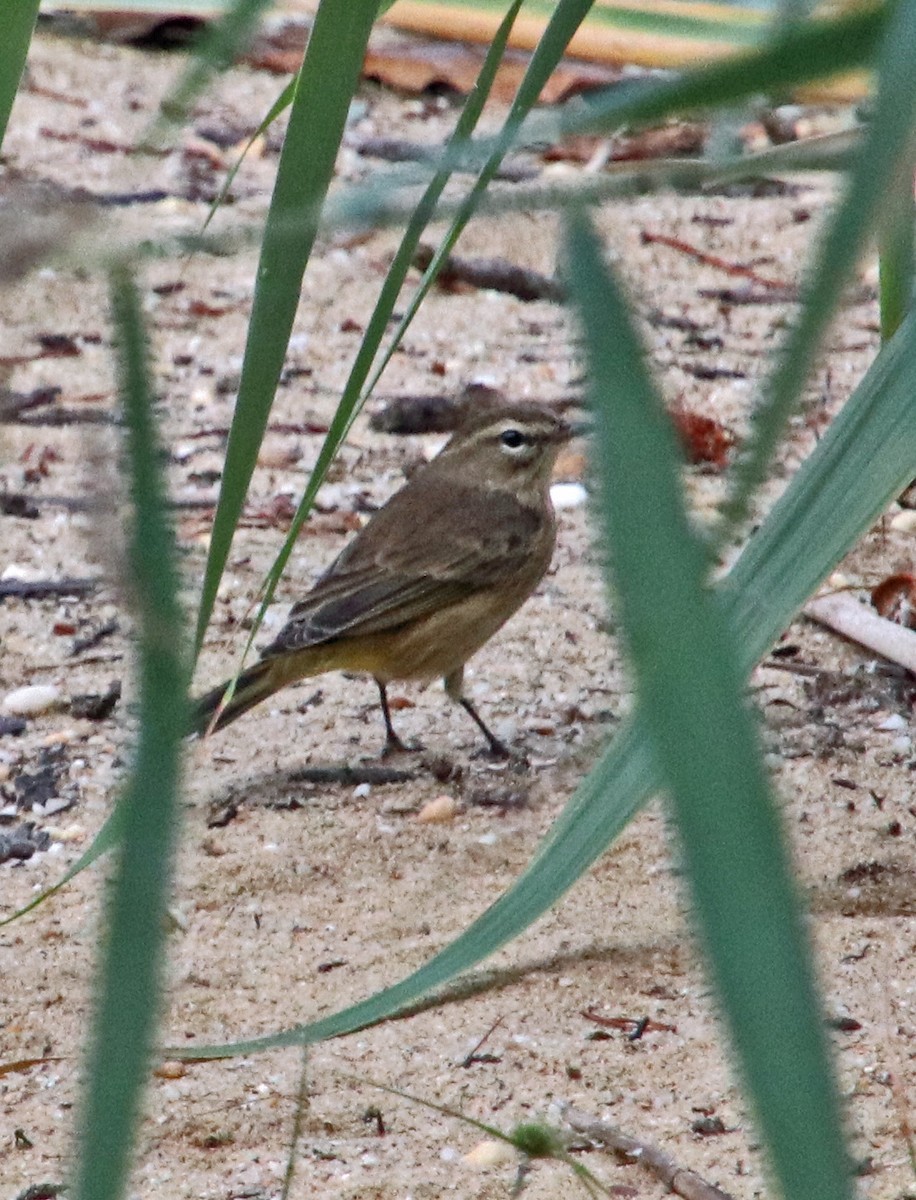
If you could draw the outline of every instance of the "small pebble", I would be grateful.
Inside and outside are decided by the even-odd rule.
[[[457,801],[453,797],[446,795],[441,795],[424,804],[417,815],[417,821],[425,823],[448,823],[455,819],[458,811]]]
[[[85,840],[86,832],[84,828],[76,823],[65,827],[46,826],[45,830],[53,841],[61,843],[79,843]]]
[[[16,716],[33,716],[46,712],[55,707],[61,702],[61,690],[53,685],[28,685],[13,690],[7,694],[3,701],[3,710],[8,714]]]
[[[880,731],[898,731],[907,727],[907,721],[900,713],[895,713],[888,716],[882,720],[876,725],[876,729]]]
[[[181,1079],[187,1072],[187,1066],[184,1062],[168,1060],[163,1062],[153,1069],[153,1073],[156,1077],[164,1079]]]
[[[31,566],[14,562],[9,564],[5,567],[0,575],[0,580],[7,582],[22,582],[27,583],[34,582],[42,578],[41,572],[35,568]]]
[[[258,454],[257,462],[260,467],[271,469],[286,469],[295,465],[302,457],[302,449],[297,443],[291,443],[287,438],[266,437]]]
[[[486,1169],[496,1167],[511,1161],[515,1158],[516,1152],[510,1143],[491,1139],[479,1143],[473,1149],[463,1156],[464,1162],[479,1169]]]

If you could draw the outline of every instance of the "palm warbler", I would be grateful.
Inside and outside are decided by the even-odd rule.
[[[538,584],[549,566],[555,542],[555,519],[549,495],[550,474],[559,449],[571,435],[570,426],[535,404],[501,402],[468,414],[439,455],[420,469],[369,521],[304,597],[292,607],[287,624],[256,664],[241,673],[231,694],[228,680],[196,702],[191,731],[218,730],[287,684],[334,669],[369,672],[377,682],[386,732],[385,753],[405,748],[394,731],[385,688],[390,681],[443,679],[447,694],[464,707],[480,729],[494,754],[508,753],[462,691],[464,664],[514,613]]]

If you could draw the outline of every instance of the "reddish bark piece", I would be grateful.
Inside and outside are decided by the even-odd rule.
[[[735,435],[720,422],[691,410],[679,407],[671,410],[671,416],[688,460],[692,464],[707,463],[722,470],[727,464],[730,453],[736,443]]]
[[[871,591],[871,602],[873,606],[882,617],[912,629],[916,629],[916,576],[910,573],[900,573],[886,578]]]
[[[642,243],[663,245],[684,254],[705,265],[713,267],[728,274],[744,277],[764,288],[785,291],[793,286],[787,281],[762,275],[747,265],[730,261],[694,246],[685,240],[666,234],[643,230],[640,235]]]

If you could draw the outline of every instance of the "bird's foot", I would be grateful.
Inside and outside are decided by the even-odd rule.
[[[384,760],[402,754],[409,754],[421,752],[424,748],[422,744],[418,743],[414,743],[408,744],[402,741],[397,735],[392,733],[387,738],[381,752],[381,758]]]

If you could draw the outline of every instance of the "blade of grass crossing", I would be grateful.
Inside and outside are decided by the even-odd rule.
[[[823,579],[863,532],[871,528],[887,507],[912,478],[916,461],[916,423],[913,419],[912,397],[916,394],[916,314],[911,310],[893,338],[884,346],[863,379],[757,531],[752,536],[721,587],[735,613],[742,634],[740,648],[749,671]]]
[[[191,63],[160,105],[159,116],[145,141],[154,142],[162,135],[167,127],[185,121],[192,105],[208,84],[214,73],[228,68],[249,43],[261,15],[272,0],[235,0],[219,20],[205,27],[204,34],[194,42]]]
[[[754,534],[721,588],[729,623],[738,631],[737,646],[743,672],[749,672],[816,587],[911,477],[916,459],[916,423],[912,418],[912,397],[916,392],[916,316],[911,314],[881,354],[761,527]],[[324,1018],[262,1037],[221,1045],[171,1047],[166,1053],[181,1058],[229,1057],[296,1043],[310,1043],[345,1034],[403,1011],[512,940],[549,909],[601,855],[662,782],[639,711],[618,730],[613,741],[549,831],[526,871],[468,928],[410,976],[360,1002]]]
[[[395,332],[389,348],[369,383],[367,391],[371,391],[374,387],[461,234],[478,207],[483,194],[495,176],[523,121],[537,102],[543,88],[576,32],[594,4],[594,0],[560,0],[534,53],[514,99],[502,131],[482,166],[478,177],[435,252],[408,307]],[[444,157],[444,165],[455,166],[462,147],[451,148]]]
[[[902,156],[896,179],[891,183],[882,213],[879,241],[879,299],[881,338],[885,342],[893,336],[912,302],[914,281],[914,236],[916,232],[916,206],[914,202],[914,156],[911,143],[910,152]]]
[[[792,28],[753,53],[686,72],[672,80],[623,83],[576,104],[528,117],[520,130],[514,126],[493,138],[474,142],[473,149],[447,150],[438,162],[440,167],[483,165],[494,154],[505,155],[514,139],[524,144],[550,143],[589,132],[610,134],[624,126],[636,126],[755,97],[859,67],[868,67],[887,22],[887,5],[881,5],[835,19],[820,20]],[[746,173],[741,163],[670,162],[639,165],[617,164],[612,173],[635,177],[623,188],[612,178],[602,186],[578,185],[576,199],[591,192],[597,201],[604,194],[644,192],[649,184],[696,187],[705,183],[754,176],[756,170],[794,169],[788,161],[767,163],[768,157],[750,156]],[[389,171],[356,188],[343,189],[331,206],[334,227],[393,222],[405,210],[404,202],[391,199],[396,189],[414,188],[429,176],[416,168],[412,171]],[[531,191],[542,207],[555,207],[569,199],[559,188]],[[780,156],[799,157],[801,170],[815,166],[805,160],[810,150],[802,144],[788,152],[780,147]],[[509,211],[523,202],[514,195],[504,204],[489,202],[488,211]],[[834,156],[822,163],[822,169],[834,169],[839,165]]]
[[[224,181],[211,204],[206,218],[201,229],[201,234],[206,231],[216,213],[223,204],[246,157],[257,140],[263,136],[272,124],[292,102],[295,94],[295,79],[292,79],[284,88],[248,139],[244,147],[227,173]]]
[[[117,845],[123,835],[124,813],[123,804],[118,804],[86,850],[55,884],[47,888],[20,909],[0,921],[0,928],[19,919],[43,903],[68,884],[72,879]]]
[[[18,0],[6,7],[3,17],[3,36],[0,48],[0,147],[3,142],[13,104],[19,87],[39,9],[39,0]]]
[[[173,1046],[163,1053],[183,1059],[227,1058],[295,1044],[311,1044],[350,1033],[405,1011],[519,936],[573,886],[660,785],[647,742],[634,720],[621,727],[613,742],[579,788],[547,836],[526,872],[464,932],[409,976],[357,1003],[330,1016],[273,1034],[220,1045]]]
[[[774,34],[760,49],[700,68],[686,71],[660,84],[651,80],[633,80],[593,94],[578,104],[534,115],[521,131],[525,143],[552,142],[584,133],[613,133],[625,124],[639,125],[732,104],[751,97],[783,92],[789,88],[870,64],[896,5],[883,3],[834,18],[803,23]],[[481,156],[492,152],[493,144],[505,148],[506,132],[479,148]]]
[[[691,529],[683,503],[674,430],[645,368],[642,350],[621,292],[601,262],[601,246],[584,217],[573,217],[567,233],[568,277],[584,334],[601,494],[601,510],[614,583],[615,609],[632,664],[641,714],[674,805],[693,897],[713,973],[774,1166],[786,1200],[836,1200],[851,1194],[837,1104],[808,951],[802,931],[786,854],[749,707],[744,701],[744,673],[733,627],[720,595],[708,588],[709,551]]]
[[[124,1194],[139,1107],[153,1041],[157,1014],[163,937],[177,810],[181,746],[186,723],[187,669],[180,636],[181,620],[173,538],[167,522],[165,491],[159,472],[157,435],[152,419],[152,395],[147,372],[147,349],[140,300],[127,267],[112,271],[111,299],[119,346],[120,387],[125,413],[133,508],[126,577],[137,621],[140,694],[140,730],[131,777],[123,797],[123,832],[108,907],[80,1128],[80,1156],[75,1193],[77,1200],[114,1200]]]
[[[356,416],[377,383],[404,336],[448,255],[499,167],[505,152],[497,152],[487,161],[422,278],[368,384],[367,380],[420,238],[454,169],[460,165],[492,84],[519,6],[516,2],[506,13],[490,48],[476,86],[467,101],[442,161],[413,213],[385,281],[351,371],[337,411],[281,551],[269,573],[256,627],[271,599],[326,471]],[[517,127],[530,109],[594,0],[561,0],[530,63],[506,121],[506,127]],[[253,631],[246,647],[246,655],[255,635]]]
[[[201,593],[195,641],[196,650],[200,649],[263,437],[295,317],[303,275],[316,236],[320,212],[332,175],[350,104],[358,79],[377,6],[376,0],[320,0],[294,96],[263,241],[236,408],[230,430],[220,494]]]
[[[824,335],[869,235],[875,228],[888,192],[905,169],[910,172],[910,195],[912,200],[911,155],[916,113],[916,5],[904,3],[892,6],[876,60],[878,78],[876,99],[866,135],[847,183],[844,197],[831,220],[804,289],[804,305],[775,368],[767,380],[752,425],[752,436],[734,472],[730,497],[724,507],[721,537],[728,540],[747,519],[753,494],[762,483],[789,416],[799,400]],[[897,246],[894,258],[896,266],[904,261]],[[905,286],[909,279],[906,275],[898,286]],[[897,228],[895,213],[890,228]]]
[[[325,475],[344,438],[407,325],[402,322],[370,387],[363,391],[363,386],[377,354],[421,238],[452,172],[441,168],[435,174],[409,219],[404,235],[387,273],[352,366],[338,406],[283,545],[268,574],[260,607],[245,648],[243,659],[249,651]],[[523,0],[515,0],[508,11],[488,52],[475,85],[464,106],[449,144],[466,144],[479,119],[495,78],[513,22]]]

